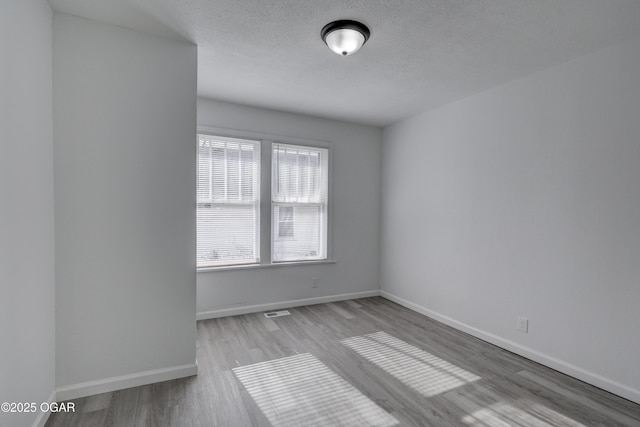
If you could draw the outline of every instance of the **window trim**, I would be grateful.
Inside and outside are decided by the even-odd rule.
[[[333,144],[328,141],[240,130],[202,125],[197,125],[197,134],[201,134],[213,136],[254,140],[259,140],[261,157],[260,164],[260,263],[228,265],[213,267],[203,267],[197,268],[197,272],[205,272],[239,270],[270,267],[307,265],[326,264],[332,264],[336,262],[333,257]],[[328,150],[327,158],[328,162],[327,226],[326,259],[294,261],[273,262],[271,252],[272,206],[271,202],[272,172],[272,146],[273,142],[317,148],[324,148]]]
[[[203,205],[207,208],[215,207],[238,206],[251,206],[259,215],[261,204],[261,188],[257,188],[253,187],[252,197],[250,201],[245,201],[242,196],[242,189],[240,185],[238,188],[238,200],[229,199],[227,192],[227,184],[229,177],[227,174],[227,150],[226,145],[229,143],[236,144],[240,147],[242,143],[255,146],[259,160],[262,142],[256,139],[252,140],[245,138],[228,137],[219,135],[214,135],[207,133],[197,133],[197,139],[198,149],[196,157],[197,177],[198,183],[200,174],[200,144],[202,141],[201,137],[210,137],[210,142],[224,143],[225,147],[224,166],[224,196],[220,198],[213,195],[213,176],[211,175],[212,157],[209,161],[209,196],[206,201],[201,201],[197,192],[195,208],[197,217],[199,208]],[[234,258],[217,261],[199,262],[196,255],[196,269],[202,269],[239,265],[250,265],[259,264],[260,260],[260,245],[256,245],[255,239],[253,245],[256,257],[248,258],[234,259]],[[260,218],[258,215],[255,221],[256,232],[253,237],[260,237]],[[261,162],[258,165],[258,173],[261,174]],[[197,237],[197,228],[198,220],[196,217],[196,239]],[[240,164],[240,172],[243,170]],[[211,144],[210,146],[210,156],[211,154]]]
[[[274,199],[274,195],[270,193],[272,209],[276,206],[291,205],[303,207],[315,207],[322,208],[324,215],[322,228],[328,230],[328,225],[329,218],[328,211],[329,199],[328,195],[323,201],[317,202],[299,202],[277,201]],[[322,172],[329,174],[329,148],[315,146],[287,143],[279,140],[273,144],[284,145],[286,150],[290,148],[295,151],[307,149],[311,151],[316,151],[326,153],[318,158],[322,160],[323,166],[326,165],[327,170]],[[274,263],[310,261],[316,261],[329,259],[328,248],[328,231],[327,235],[323,237],[323,243],[322,251],[325,256],[321,258],[317,257],[294,259],[290,259],[274,260],[272,256],[271,262]],[[286,241],[287,240],[272,239],[271,244],[272,255],[277,243]],[[326,176],[327,189],[328,192],[328,176]],[[272,180],[273,178],[273,162],[272,164]],[[274,151],[272,146],[272,156]],[[272,185],[271,191],[274,190]]]

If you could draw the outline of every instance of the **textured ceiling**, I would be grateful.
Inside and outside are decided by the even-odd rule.
[[[198,92],[200,96],[233,102],[381,126],[476,93],[497,85],[633,37],[640,37],[640,0],[323,0],[49,0],[56,10],[153,34],[192,41],[198,45]],[[320,30],[326,23],[339,19],[356,19],[371,28],[371,37],[361,51],[350,57],[340,57],[330,52],[320,39]]]

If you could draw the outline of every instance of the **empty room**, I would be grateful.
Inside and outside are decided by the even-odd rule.
[[[640,3],[636,0],[282,0],[0,0],[0,334],[0,427],[187,426],[487,426],[640,426]]]

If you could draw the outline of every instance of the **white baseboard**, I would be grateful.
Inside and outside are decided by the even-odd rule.
[[[158,382],[197,375],[197,363],[189,364],[160,369],[146,371],[120,376],[70,385],[58,388],[55,396],[57,401],[61,401],[79,398],[107,392],[150,384]]]
[[[367,291],[309,298],[285,301],[264,304],[243,306],[206,311],[197,313],[197,320],[201,320],[252,313],[303,306],[353,299],[380,296],[380,290]]]
[[[47,412],[39,412],[38,416],[32,425],[34,427],[44,427],[49,418],[51,412],[49,411],[45,411]],[[53,390],[50,395],[46,403],[50,404],[56,401],[56,392],[57,391]],[[37,406],[40,407],[40,405]]]
[[[459,330],[514,353],[590,384],[634,402],[640,404],[640,391],[602,376],[553,357],[476,328],[406,300],[383,290],[379,293],[384,298]]]

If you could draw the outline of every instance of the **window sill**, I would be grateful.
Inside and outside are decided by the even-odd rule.
[[[337,260],[319,260],[315,261],[304,261],[286,262],[282,262],[267,264],[254,264],[234,265],[230,265],[215,267],[205,267],[197,269],[197,273],[204,273],[221,271],[242,270],[269,268],[279,267],[296,266],[322,265],[325,264],[335,264]]]

